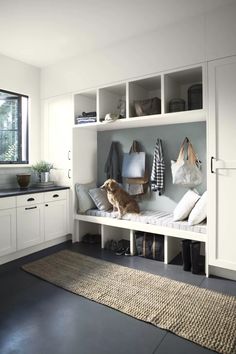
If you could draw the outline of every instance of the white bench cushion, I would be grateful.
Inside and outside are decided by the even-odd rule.
[[[172,228],[180,230],[189,231],[204,234],[206,234],[207,230],[206,223],[202,223],[197,225],[192,226],[188,225],[188,221],[173,221],[173,214],[165,212],[159,211],[141,211],[140,214],[127,213],[121,218],[124,220],[129,220],[135,222],[140,222],[146,224],[156,225],[166,227]],[[84,214],[91,216],[96,216],[113,218],[117,216],[117,213],[104,211],[100,211],[97,209],[90,209]]]

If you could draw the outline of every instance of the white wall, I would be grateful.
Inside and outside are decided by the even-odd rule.
[[[236,3],[233,3],[204,16],[200,16],[192,18],[187,21],[163,28],[156,31],[139,36],[98,51],[71,59],[42,69],[41,92],[43,98],[50,97],[70,92],[74,92],[88,88],[100,86],[104,84],[153,73],[215,59],[217,58],[236,54]]]
[[[30,99],[29,126],[29,154],[30,162],[34,162],[40,158],[40,143],[41,145],[40,136],[40,69],[2,55],[0,55],[0,87],[3,89],[28,95]],[[16,171],[26,171],[19,168],[7,167],[0,166],[0,188],[10,186],[14,184]]]

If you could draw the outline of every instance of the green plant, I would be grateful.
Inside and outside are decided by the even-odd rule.
[[[53,164],[47,162],[42,160],[38,162],[33,165],[32,166],[33,171],[34,171],[38,173],[47,172],[51,172],[49,171],[53,168]]]

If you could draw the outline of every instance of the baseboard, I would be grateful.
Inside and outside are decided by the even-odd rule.
[[[69,234],[55,239],[53,240],[47,241],[37,245],[21,250],[15,252],[8,255],[7,255],[0,257],[0,264],[3,264],[14,260],[36,252],[40,251],[49,247],[54,246],[61,243],[66,241],[71,240],[71,234]]]
[[[228,279],[236,281],[236,271],[226,269],[217,267],[215,266],[209,266],[209,271],[210,275],[212,275]]]

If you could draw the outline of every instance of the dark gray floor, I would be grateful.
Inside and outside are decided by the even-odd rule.
[[[167,354],[171,353],[180,354],[188,353],[195,354],[209,354],[213,352],[158,328],[132,318],[119,312],[81,297],[73,294],[35,277],[21,270],[20,266],[30,261],[65,248],[69,248],[82,253],[153,273],[232,295],[236,295],[236,282],[214,278],[207,279],[202,275],[195,275],[183,271],[181,266],[173,265],[164,265],[163,263],[137,257],[116,256],[109,251],[105,251],[94,245],[73,245],[70,242],[48,249],[7,264],[0,266],[0,354],[134,354]]]

